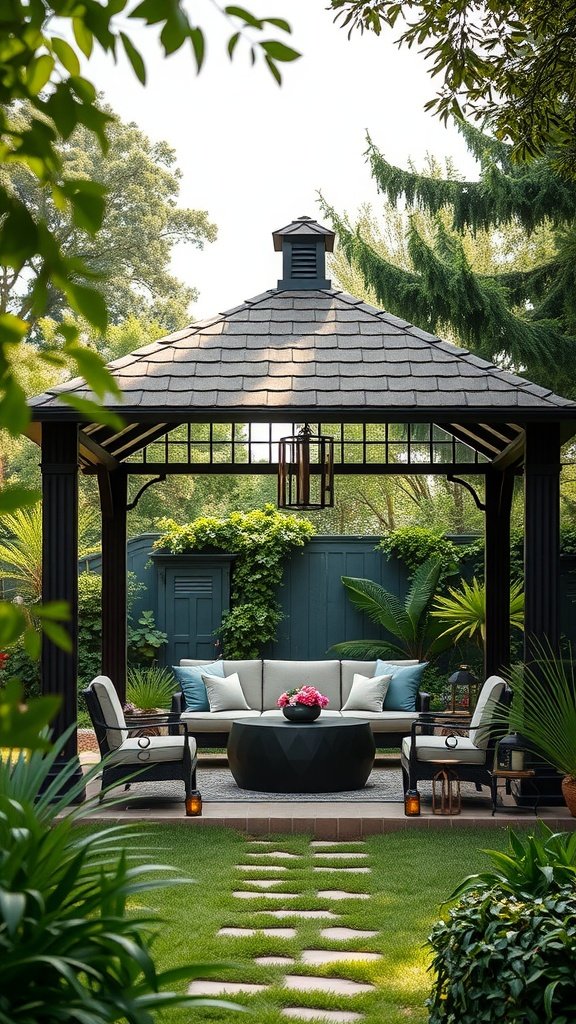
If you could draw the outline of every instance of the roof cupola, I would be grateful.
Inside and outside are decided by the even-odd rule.
[[[326,279],[325,254],[333,251],[335,235],[333,231],[320,225],[310,217],[302,216],[285,227],[273,232],[274,249],[283,253],[283,276],[277,286],[280,290],[309,289],[331,289],[331,281]]]

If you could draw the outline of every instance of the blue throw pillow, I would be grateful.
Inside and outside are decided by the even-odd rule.
[[[185,711],[211,711],[205,685],[202,678],[202,673],[224,678],[224,668],[222,660],[213,663],[196,666],[171,666],[177,681],[180,685],[184,697]]]
[[[401,711],[414,712],[416,708],[416,698],[420,685],[422,675],[428,663],[422,663],[412,666],[398,666],[378,659],[374,673],[375,676],[392,675],[383,706],[383,711]]]

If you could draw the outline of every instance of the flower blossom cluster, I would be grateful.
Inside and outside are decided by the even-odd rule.
[[[324,709],[329,703],[329,699],[323,695],[314,687],[310,685],[305,685],[300,687],[289,690],[280,695],[277,702],[279,707],[292,706],[299,704],[310,706],[319,706]]]

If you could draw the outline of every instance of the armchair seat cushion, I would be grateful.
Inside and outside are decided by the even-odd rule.
[[[484,765],[486,760],[486,750],[475,746],[470,737],[455,736],[451,737],[430,735],[420,735],[415,737],[416,757],[418,761],[445,763],[446,762]],[[411,743],[411,736],[405,736],[402,742],[402,755],[407,761],[410,757]],[[446,745],[446,739],[449,739],[449,746]]]
[[[136,738],[128,738],[108,756],[108,766],[129,765],[134,765],[135,770],[140,766],[170,762],[182,761],[184,748],[185,736],[167,736],[165,737],[154,737],[150,745],[146,746],[146,737]],[[190,736],[188,742],[192,760],[196,757],[196,740]]]

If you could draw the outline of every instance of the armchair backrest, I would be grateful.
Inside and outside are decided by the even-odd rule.
[[[87,706],[93,721],[99,745],[104,741],[110,751],[117,749],[128,737],[124,714],[115,688],[109,678],[105,676],[97,676],[90,684],[86,693]],[[96,724],[104,722],[104,726]]]
[[[488,747],[490,739],[490,724],[495,706],[501,699],[507,683],[501,678],[495,675],[488,678],[481,689],[473,716],[470,723],[469,734],[470,738],[476,747],[483,749]]]

